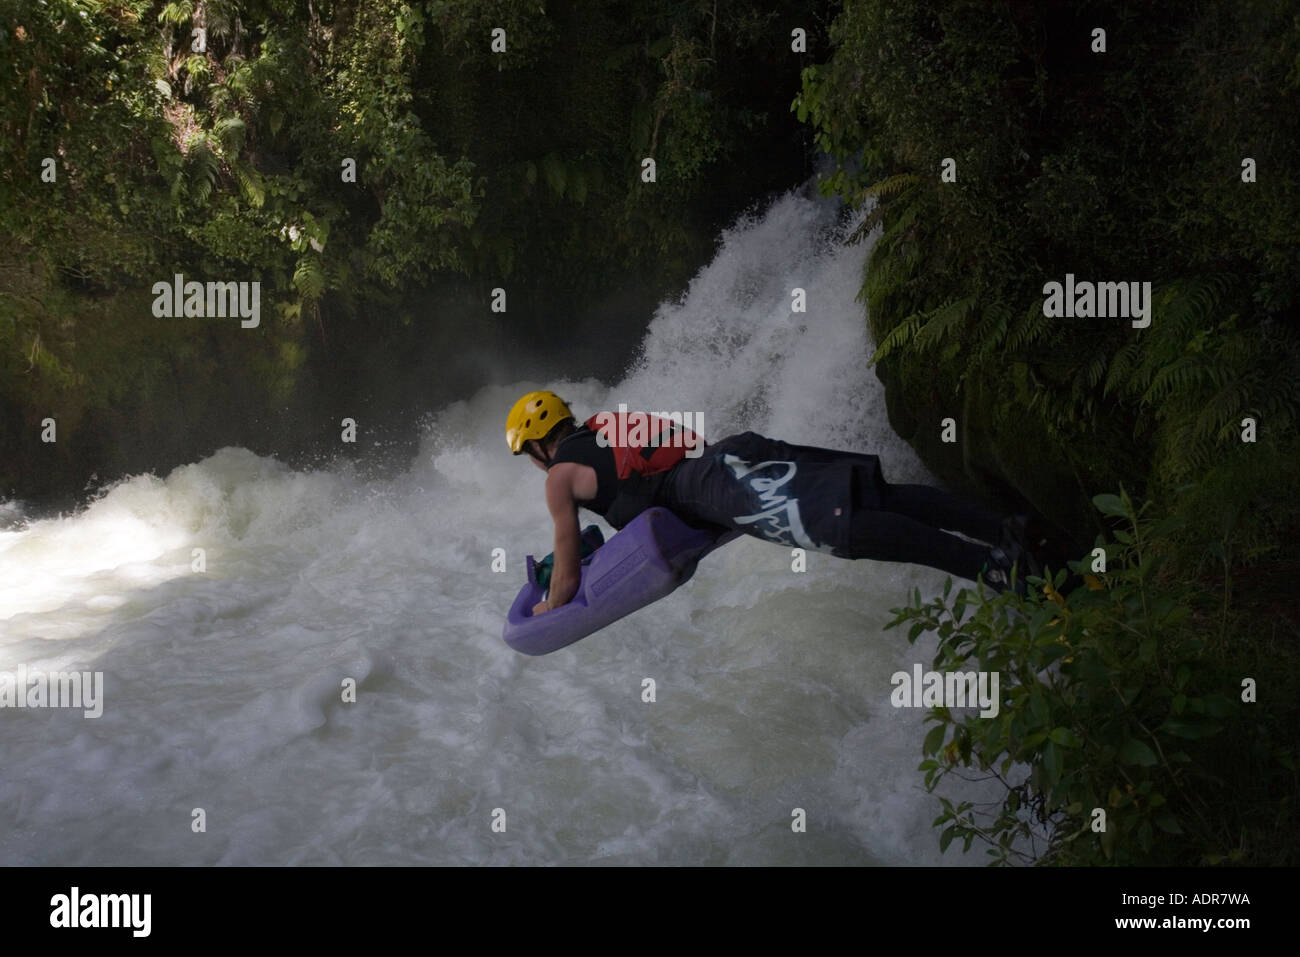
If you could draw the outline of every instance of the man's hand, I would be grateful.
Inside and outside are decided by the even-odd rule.
[[[540,602],[533,606],[532,613],[535,615],[543,613],[554,607],[558,607],[570,601],[580,585],[580,572],[575,572],[570,576],[562,574],[558,563],[552,574],[547,599]]]
[[[577,553],[575,550],[575,559],[571,571],[557,559],[551,580],[547,601],[551,608],[558,607],[570,601],[576,593],[580,584],[580,567],[576,558]]]

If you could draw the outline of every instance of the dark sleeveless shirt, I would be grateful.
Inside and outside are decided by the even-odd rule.
[[[610,447],[599,447],[595,432],[584,425],[579,427],[560,442],[552,458],[551,465],[563,462],[572,462],[592,467],[595,471],[598,485],[596,497],[589,501],[580,501],[579,504],[600,515],[605,517],[619,490],[613,452]]]
[[[578,501],[579,505],[601,516],[616,529],[621,529],[636,516],[655,504],[656,494],[672,470],[648,475],[635,474],[624,480],[618,480],[613,448],[599,446],[595,431],[583,425],[561,441],[551,461],[551,465],[568,462],[591,466],[595,471],[597,479],[597,492],[594,500]]]

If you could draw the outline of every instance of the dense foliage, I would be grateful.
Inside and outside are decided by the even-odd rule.
[[[1006,484],[1082,541],[1110,539],[1112,570],[1091,588],[976,604],[969,595],[915,602],[899,618],[942,639],[937,666],[956,669],[977,661],[1015,680],[1000,719],[959,722],[943,710],[924,748],[929,784],[966,763],[1004,777],[1026,767],[992,821],[976,821],[971,806],[944,805],[942,843],[988,838],[999,861],[1031,849],[1058,863],[1294,862],[1296,793],[1294,738],[1298,624],[1291,594],[1297,565],[1287,552],[1298,536],[1300,239],[1300,20],[1288,0],[1080,3],[857,0],[833,23],[831,61],[807,70],[795,107],[840,164],[824,188],[872,208],[861,232],[879,231],[862,287],[893,422],[946,478],[969,486]],[[1138,330],[1123,318],[1047,318],[1043,285],[1071,274],[1088,281],[1150,281],[1154,303],[1150,327]],[[1088,500],[1120,483],[1164,519],[1144,525],[1127,499],[1105,494],[1098,517]],[[1269,688],[1267,704],[1239,701],[1246,676]],[[961,443],[942,445],[938,422],[948,415],[960,421]],[[1090,830],[1092,808],[1107,809],[1111,824],[1102,835]],[[955,182],[941,177],[945,159],[955,160]],[[1105,30],[1106,52],[1095,49],[1097,27]]]
[[[990,719],[938,707],[923,745],[926,786],[935,791],[945,777],[969,769],[1002,782],[1005,797],[993,811],[941,798],[941,847],[960,839],[964,850],[980,839],[995,863],[1192,865],[1223,862],[1294,863],[1295,811],[1300,794],[1296,744],[1283,723],[1260,716],[1259,686],[1289,702],[1300,689],[1295,673],[1280,675],[1256,661],[1245,664],[1231,627],[1241,623],[1224,588],[1214,593],[1164,574],[1182,518],[1175,513],[1156,520],[1122,494],[1097,496],[1100,511],[1123,520],[1110,541],[1100,544],[1109,570],[1066,596],[1044,581],[1023,600],[1010,591],[985,601],[963,588],[948,605],[951,583],[942,596],[900,609],[890,628],[910,622],[909,640],[929,630],[941,638],[933,666],[940,672],[998,671],[1001,711]],[[1060,587],[1067,574],[1062,569],[1052,579]]]
[[[322,414],[320,404],[346,395],[356,416],[370,391],[401,379],[417,384],[385,413],[408,415],[449,347],[473,345],[450,320],[453,307],[485,317],[492,288],[509,289],[509,320],[519,342],[544,330],[546,315],[570,316],[628,288],[653,289],[651,303],[684,284],[710,250],[719,225],[766,189],[783,188],[806,171],[809,155],[787,103],[807,57],[790,51],[791,22],[825,43],[819,4],[507,2],[503,0],[178,0],[12,0],[0,16],[0,493],[39,496],[51,481],[83,481],[88,472],[167,467],[221,441],[290,452],[294,435],[337,434],[338,416]],[[263,322],[254,335],[195,318],[159,320],[150,313],[152,283],[185,279],[261,282]],[[57,419],[59,443],[44,447],[36,438],[45,417]],[[640,180],[643,157],[657,161],[653,187]]]
[[[1257,421],[1259,446],[1294,442],[1300,398],[1300,268],[1300,177],[1293,161],[1300,149],[1300,24],[1287,0],[1180,3],[889,3],[851,2],[833,25],[834,58],[807,71],[797,110],[817,127],[819,144],[844,162],[826,186],[853,202],[877,201],[864,229],[882,227],[863,283],[882,377],[896,388],[890,413],[953,470],[997,472],[998,450],[1035,448],[1012,467],[1020,490],[1079,533],[1097,529],[1086,504],[1090,490],[1113,487],[1116,476],[1139,494],[1160,494],[1217,466],[1249,469],[1255,450],[1238,457],[1243,417]],[[1138,331],[1119,319],[1045,318],[1043,285],[1069,274],[1090,281],[1151,281],[1155,305],[1151,327]],[[940,417],[952,414],[982,462],[961,461],[930,438]],[[1092,53],[1092,30],[1106,29],[1107,52]],[[955,159],[956,182],[940,181],[943,159]],[[1257,182],[1241,181],[1245,158],[1256,163]]]

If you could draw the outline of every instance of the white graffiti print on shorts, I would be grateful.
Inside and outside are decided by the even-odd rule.
[[[793,461],[766,461],[753,465],[734,455],[726,454],[722,459],[738,480],[746,483],[757,495],[763,510],[754,514],[735,517],[734,521],[741,525],[756,524],[764,539],[791,547],[816,548],[804,529],[797,499],[783,494],[779,490],[795,477],[797,466]]]

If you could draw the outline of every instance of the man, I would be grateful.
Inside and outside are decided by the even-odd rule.
[[[554,567],[547,599],[534,607],[535,615],[570,601],[580,585],[579,505],[602,516],[617,529],[646,509],[660,504],[691,524],[739,530],[777,544],[829,552],[839,557],[923,564],[972,581],[980,577],[999,591],[1011,587],[1012,565],[1019,563],[1016,589],[1023,594],[1022,576],[1042,571],[1024,540],[1024,517],[1001,519],[995,513],[928,486],[885,483],[877,456],[792,445],[747,431],[712,444],[670,420],[638,413],[598,413],[579,426],[567,404],[551,391],[536,391],[521,397],[508,414],[506,433],[512,454],[527,454],[547,474],[545,497],[555,525]],[[971,542],[943,530],[950,529],[994,545]]]

